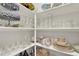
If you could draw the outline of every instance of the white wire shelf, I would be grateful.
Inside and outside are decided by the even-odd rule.
[[[28,49],[34,46],[34,44],[29,44],[31,45],[28,45],[24,48],[18,48],[18,49],[11,52],[12,53],[8,55],[10,56],[14,56],[20,53],[20,52],[24,52],[23,51]]]
[[[36,30],[55,30],[53,29],[60,30],[71,29],[72,30],[79,29],[78,27],[76,28],[64,28],[60,27],[62,28],[36,28]]]
[[[69,52],[63,52],[59,50],[55,49],[56,48],[49,46],[51,47],[47,47],[41,44],[37,43],[36,45],[47,49],[57,51],[57,52],[66,54],[74,56],[79,56],[79,53],[74,52],[76,51],[72,52],[68,53]]]
[[[0,27],[0,29],[4,29],[13,30],[34,30],[34,28],[30,28],[20,27]]]

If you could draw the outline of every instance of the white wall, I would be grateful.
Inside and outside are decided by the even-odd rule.
[[[72,44],[79,44],[79,30],[61,30],[57,29],[59,30],[38,30],[37,33],[37,37],[43,36],[48,37],[54,37],[55,38],[62,37],[62,36],[66,38],[66,40],[67,40]]]
[[[6,29],[0,29],[0,48],[3,47],[5,48],[12,45],[16,45],[18,43],[22,44],[22,42],[26,42],[27,45],[31,40],[34,35],[33,31],[27,30],[20,30]]]

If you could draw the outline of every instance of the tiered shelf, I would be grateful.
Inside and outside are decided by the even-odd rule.
[[[19,11],[21,18],[20,23],[21,27],[0,27],[0,31],[2,31],[6,30],[11,32],[12,30],[12,32],[15,31],[20,31],[16,33],[19,33],[25,35],[25,34],[22,33],[27,33],[27,35],[26,36],[30,35],[29,36],[33,37],[33,40],[32,38],[29,40],[28,41],[27,37],[26,38],[27,40],[26,45],[26,46],[22,48],[22,45],[20,48],[16,49],[15,49],[12,51],[6,54],[7,55],[17,55],[19,53],[32,47],[35,46],[35,57],[36,55],[36,47],[39,46],[44,48],[47,49],[58,52],[59,53],[61,53],[74,56],[78,56],[79,54],[79,53],[74,52],[76,51],[68,53],[67,52],[63,52],[54,48],[55,47],[50,47],[52,46],[48,47],[47,46],[40,44],[42,43],[37,43],[36,40],[38,39],[36,39],[38,31],[47,31],[45,30],[52,31],[50,30],[54,31],[52,30],[56,31],[54,30],[60,30],[64,32],[64,30],[71,30],[76,31],[76,29],[79,30],[79,27],[75,25],[78,25],[79,21],[78,23],[79,15],[78,17],[79,13],[78,15],[79,11],[79,4],[66,4],[53,8],[50,9],[43,12],[38,13],[34,13],[30,11],[20,4],[18,4],[20,7],[20,11]],[[74,22],[75,19],[77,19],[74,25],[72,27],[72,25],[71,21],[70,22],[70,25],[69,23],[64,25],[63,24],[67,22],[69,22],[70,21],[64,21],[66,20],[72,20],[73,20],[73,24]],[[34,41],[32,44],[31,40]],[[27,44],[29,42],[31,43],[29,44]],[[62,20],[64,20],[63,23]],[[55,24],[52,23],[55,22]],[[17,40],[16,38],[15,42]],[[7,37],[6,39],[8,40]],[[21,31],[21,33],[19,32]],[[8,32],[7,34],[9,34]],[[72,43],[71,41],[70,43]],[[24,39],[24,36],[23,37]]]
[[[46,12],[41,12],[36,14],[37,17],[36,22],[36,34],[37,32],[36,37],[40,35],[42,36],[44,35],[47,36],[52,35],[48,32],[46,31],[51,31],[53,34],[52,30],[53,31],[57,32],[56,31],[58,30],[62,32],[66,31],[66,30],[70,30],[73,31],[71,30],[76,31],[74,33],[77,31],[75,30],[79,30],[78,22],[79,24],[78,20],[79,18],[78,14],[79,4],[65,4],[67,5],[58,6],[60,7],[52,8],[51,9],[44,11]],[[53,47],[49,46],[51,47],[48,47],[44,45],[43,45],[40,43],[36,43],[36,45],[47,49],[61,53],[68,54],[69,55],[78,56],[79,54],[79,53],[75,52],[76,51],[72,52],[69,53],[58,50]],[[72,41],[69,43],[72,43],[73,40],[69,40]],[[43,33],[45,30],[46,32],[43,34]],[[64,34],[62,34],[62,35],[66,35]],[[57,33],[54,33],[54,35],[55,34]],[[39,35],[37,35],[38,33]],[[60,35],[61,37],[61,33]],[[68,31],[69,32],[71,31]]]

